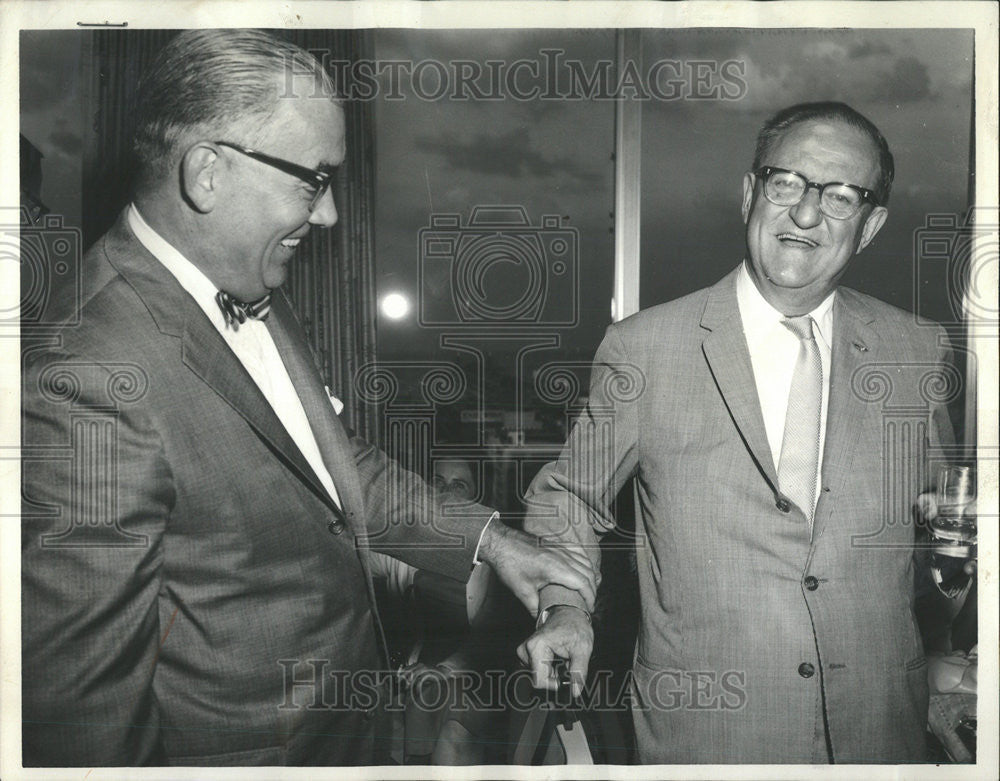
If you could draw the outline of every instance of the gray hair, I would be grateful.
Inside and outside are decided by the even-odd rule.
[[[753,164],[754,171],[766,164],[765,160],[778,140],[795,125],[814,120],[838,121],[860,130],[869,137],[878,156],[880,172],[878,180],[873,190],[880,205],[887,205],[894,176],[894,161],[886,140],[876,126],[868,119],[845,103],[829,101],[797,104],[780,111],[765,122],[758,136]]]
[[[170,176],[186,141],[215,138],[237,124],[245,131],[262,132],[276,109],[279,96],[291,95],[291,79],[296,76],[312,76],[316,88],[314,94],[337,100],[333,83],[329,75],[312,55],[295,45],[258,30],[231,30],[205,29],[183,31],[171,40],[157,56],[139,83],[133,149],[138,165],[139,183],[145,184]],[[246,143],[248,139],[226,139]]]

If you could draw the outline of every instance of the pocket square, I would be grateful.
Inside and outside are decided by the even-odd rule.
[[[334,410],[335,414],[339,416],[345,405],[335,396],[333,394],[328,386],[324,386],[327,395]]]

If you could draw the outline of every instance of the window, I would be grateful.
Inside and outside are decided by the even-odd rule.
[[[518,499],[537,467],[554,456],[566,433],[566,399],[544,387],[554,371],[570,372],[585,396],[590,362],[611,315],[613,272],[613,198],[614,102],[591,97],[606,88],[614,65],[615,32],[608,30],[427,31],[389,30],[374,33],[381,93],[375,107],[377,292],[379,304],[377,345],[380,368],[399,383],[385,410],[387,433],[393,408],[402,411],[412,427],[433,406],[433,458],[451,453],[478,461],[491,488],[484,496],[509,512],[519,509]]]

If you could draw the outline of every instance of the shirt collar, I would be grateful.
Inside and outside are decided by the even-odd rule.
[[[139,241],[177,280],[182,287],[189,293],[214,323],[225,325],[225,320],[215,300],[218,289],[204,273],[151,227],[144,219],[133,202],[128,207],[127,219],[131,229]]]
[[[787,316],[773,307],[762,295],[751,277],[745,260],[741,265],[737,278],[737,299],[744,330],[749,339],[763,338]],[[836,291],[834,290],[815,308],[808,313],[812,318],[819,335],[828,347],[832,343],[833,307]]]

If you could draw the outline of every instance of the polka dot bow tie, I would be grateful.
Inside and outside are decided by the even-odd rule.
[[[267,294],[261,298],[251,302],[243,302],[223,291],[219,291],[216,296],[216,301],[224,317],[227,327],[231,327],[235,330],[248,319],[252,319],[265,321],[270,311],[271,295]]]

